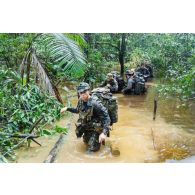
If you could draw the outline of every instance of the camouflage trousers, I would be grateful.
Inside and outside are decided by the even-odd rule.
[[[83,139],[84,143],[87,145],[87,149],[90,151],[93,151],[94,152],[99,150],[101,145],[99,142],[99,135],[101,134],[97,133],[99,132],[87,130],[84,132]]]

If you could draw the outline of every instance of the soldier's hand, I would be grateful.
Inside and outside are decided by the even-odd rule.
[[[99,143],[100,143],[104,142],[107,136],[103,133],[102,132],[99,136]]]
[[[66,111],[67,111],[67,107],[65,107],[61,109],[60,112],[62,113]]]
[[[109,84],[105,85],[109,88],[112,86]]]

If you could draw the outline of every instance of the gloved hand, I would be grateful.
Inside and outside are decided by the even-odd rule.
[[[67,111],[67,107],[65,107],[61,109],[60,112],[62,113],[66,111]]]
[[[102,132],[99,136],[99,143],[100,143],[104,142],[107,136],[103,133]]]

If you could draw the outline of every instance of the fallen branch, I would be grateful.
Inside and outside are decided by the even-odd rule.
[[[63,140],[64,136],[64,134],[61,134],[59,138],[50,152],[47,158],[43,163],[53,163],[54,162],[58,152]]]
[[[36,141],[35,138],[41,137],[33,134],[32,133],[32,132],[34,129],[40,122],[44,117],[43,115],[42,117],[35,122],[32,126],[29,131],[29,134],[9,134],[0,132],[0,134],[6,136],[16,138],[22,138],[23,140],[19,143],[23,143],[22,142],[26,140],[24,139],[30,140],[31,140],[40,146],[42,145]],[[13,148],[15,148],[14,146]]]
[[[32,134],[16,134],[12,135],[8,135],[11,137],[18,138],[23,138],[24,139],[28,137],[28,139],[32,139],[40,137],[40,136]]]
[[[64,136],[64,134],[61,134],[59,138],[55,144],[54,146],[49,153],[48,157],[47,158],[43,163],[52,163],[54,162],[57,155],[60,147],[63,142]],[[67,125],[67,129],[69,129],[71,124],[70,123]]]
[[[32,134],[21,134],[19,135],[12,135],[9,137],[19,138],[28,139],[26,140],[31,140],[40,146],[43,146],[33,138],[36,138],[40,137],[40,136]]]
[[[43,115],[41,118],[36,121],[30,129],[29,133],[33,133],[32,132],[34,129],[44,117]]]

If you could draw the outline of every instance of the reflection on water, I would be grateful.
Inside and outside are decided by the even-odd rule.
[[[115,162],[163,162],[167,159],[175,159],[179,160],[195,154],[195,125],[193,121],[195,121],[195,106],[194,102],[188,102],[185,105],[178,100],[174,99],[158,99],[158,105],[156,119],[157,120],[153,121],[153,103],[155,92],[155,87],[152,83],[148,83],[149,88],[147,94],[140,96],[124,96],[121,94],[116,94],[119,106],[119,119],[118,123],[114,124],[111,132],[111,136],[106,140],[106,145],[101,147],[100,151],[93,153],[86,152],[86,147],[82,141],[82,139],[77,139],[74,132],[75,127],[74,123],[77,119],[77,114],[69,118],[65,117],[58,122],[57,125],[66,126],[68,122],[71,122],[71,127],[57,156],[56,162],[86,162],[91,163],[106,162],[110,163]],[[58,137],[54,136],[49,138],[39,138],[39,142],[43,143],[43,148],[33,144],[31,149],[20,149],[18,152],[19,155],[18,162],[43,162]],[[73,97],[71,101],[73,105],[76,105],[77,98]]]

